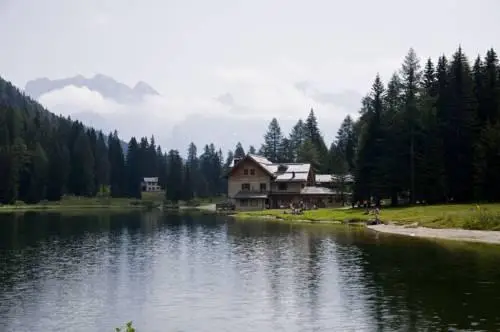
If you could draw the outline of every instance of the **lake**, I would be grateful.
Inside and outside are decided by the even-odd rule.
[[[198,331],[441,331],[452,327],[470,331],[500,331],[500,246],[478,245],[434,241],[379,234],[357,227],[322,225],[303,225],[256,221],[236,221],[222,216],[131,212],[122,214],[90,212],[86,215],[47,213],[28,213],[24,215],[0,215],[0,331],[111,331],[131,319],[139,332]]]

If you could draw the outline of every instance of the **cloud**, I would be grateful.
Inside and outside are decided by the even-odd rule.
[[[104,98],[100,93],[91,90],[85,87],[78,87],[71,85],[58,90],[54,90],[40,96],[39,99],[40,103],[49,108],[56,107],[63,109],[66,108],[60,106],[68,106],[68,107],[63,115],[70,115],[74,113],[80,112],[83,110],[90,109],[97,113],[104,114],[119,111],[120,106],[116,102]]]
[[[261,67],[227,66],[203,74],[203,79],[209,80],[209,85],[203,84],[204,90],[195,81],[192,85],[194,93],[182,91],[174,86],[157,96],[153,95],[145,96],[140,102],[127,104],[119,103],[85,87],[69,86],[40,95],[39,101],[53,112],[78,119],[107,132],[116,129],[124,140],[128,140],[131,136],[141,137],[154,135],[157,141],[164,146],[185,151],[185,143],[193,139],[200,145],[213,140],[216,145],[231,149],[239,140],[258,146],[270,120],[275,116],[287,134],[290,126],[300,118],[305,119],[310,109],[314,109],[320,125],[326,137],[331,137],[337,130],[342,120],[348,113],[355,114],[359,106],[359,98],[354,91],[328,92],[317,89],[310,81],[302,79],[304,74],[301,69],[285,62],[284,66]]]
[[[151,136],[153,133],[156,136],[166,136],[164,132],[169,130],[174,123],[171,122],[182,120],[182,115],[178,112],[168,111],[174,109],[165,98],[158,96],[147,96],[141,103],[127,104],[121,104],[111,99],[103,97],[100,93],[90,90],[85,87],[78,87],[70,85],[58,90],[54,90],[44,94],[39,97],[39,102],[53,112],[65,116],[70,116],[87,124],[107,132],[117,129],[121,135],[123,139],[127,140],[132,136]]]
[[[330,105],[338,107],[349,113],[355,113],[359,108],[362,95],[356,91],[352,90],[346,90],[338,92],[333,93],[321,91],[313,85],[315,84],[308,81],[300,81],[293,84],[296,89],[316,102],[323,105]]]
[[[222,104],[228,106],[234,106],[234,100],[233,96],[229,93],[224,93],[216,98],[216,100],[220,102]]]

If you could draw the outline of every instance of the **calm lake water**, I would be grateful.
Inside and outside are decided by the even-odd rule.
[[[29,214],[22,216],[0,215],[0,331],[109,331],[131,319],[138,331],[260,331],[441,331],[451,327],[472,331],[500,331],[500,247],[437,242],[377,234],[362,229],[333,226],[280,224],[271,222],[237,222],[225,217],[134,212],[126,214],[91,214],[87,215]]]

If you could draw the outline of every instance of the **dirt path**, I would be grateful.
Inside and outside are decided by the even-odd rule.
[[[436,229],[421,227],[408,227],[392,225],[369,225],[368,228],[378,232],[402,235],[420,237],[463,241],[472,242],[480,242],[485,243],[500,244],[500,231],[486,231],[474,230],[452,229]]]

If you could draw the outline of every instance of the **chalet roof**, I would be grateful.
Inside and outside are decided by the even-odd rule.
[[[307,163],[274,163],[276,164],[267,165],[267,168],[271,170],[274,173],[293,173],[291,172],[300,173],[309,173],[311,166],[311,164]],[[285,167],[287,169],[283,172],[280,172],[279,169],[280,165]]]
[[[158,182],[158,177],[144,177],[143,180],[145,182]]]
[[[340,181],[340,177],[338,175],[332,174],[316,174],[315,179],[317,184],[318,183],[328,183],[338,181]],[[346,174],[344,177],[344,182],[353,182],[354,180],[353,176],[350,174]]]
[[[274,163],[262,156],[252,154],[248,154],[245,158],[253,160],[256,163],[264,170],[272,176],[279,182],[302,181],[307,181],[307,177],[309,173],[311,168],[311,164],[307,163]],[[233,160],[231,167],[231,169],[236,166],[239,162]]]
[[[334,175],[330,174],[316,174],[315,177],[316,183],[327,183],[332,182],[333,178],[331,177]]]
[[[251,154],[247,155],[257,162],[264,165],[272,165],[273,163],[266,158],[262,156]]]
[[[307,186],[303,188],[302,188],[300,193],[302,194],[300,195],[332,195],[336,194],[336,191],[333,190],[328,188],[322,187],[311,186]]]
[[[285,172],[287,173],[282,173],[277,175],[275,179],[276,182],[291,182],[298,181],[300,182],[307,181],[308,173],[297,173],[293,174],[292,172]]]
[[[311,168],[311,164],[307,163],[274,163],[270,161],[266,158],[261,156],[255,155],[249,155],[250,159],[251,158],[265,168],[271,173],[275,175],[277,181],[306,181]]]

